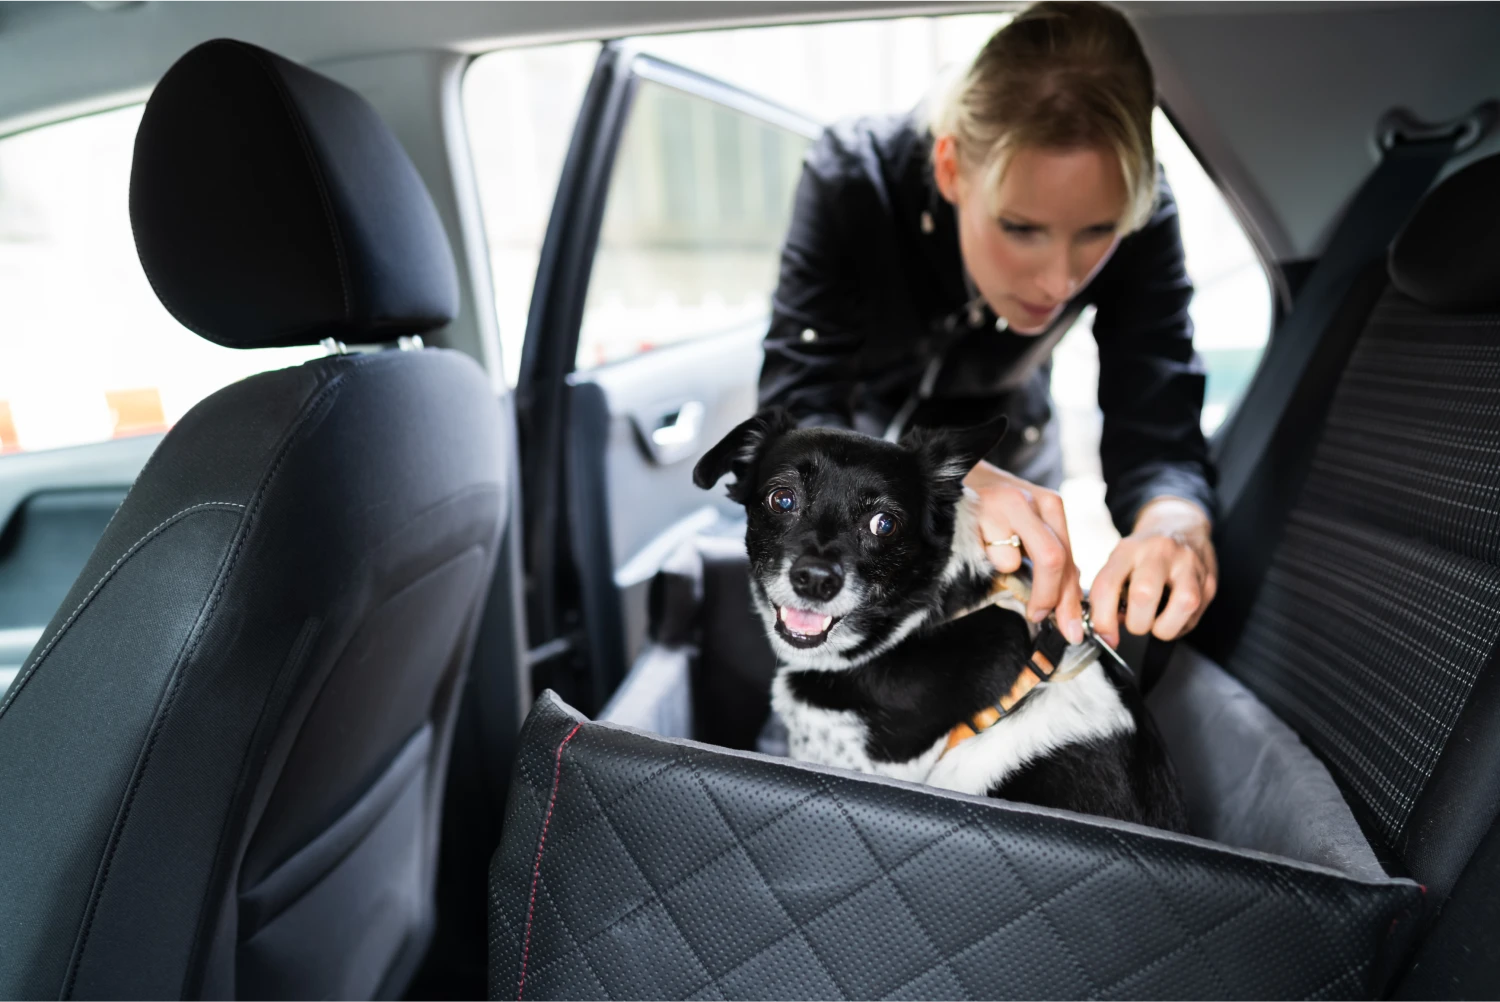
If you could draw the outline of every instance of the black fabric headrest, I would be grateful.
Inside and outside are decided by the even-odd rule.
[[[301,345],[332,337],[352,344],[385,341],[438,328],[456,316],[459,286],[452,253],[429,192],[398,141],[363,97],[336,82],[250,44],[217,39],[193,48],[169,69],[149,99],[137,134],[130,186],[130,213],[139,257],[158,297],[178,321],[210,341],[237,348]]]
[[[1453,174],[1428,194],[1392,244],[1389,261],[1390,280],[1398,290],[1430,308],[1443,311],[1482,311],[1500,308],[1500,154],[1484,158]]]

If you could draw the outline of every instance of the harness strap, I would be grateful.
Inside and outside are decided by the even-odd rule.
[[[955,726],[949,733],[945,751],[993,726],[1008,715],[1031,694],[1037,685],[1053,679],[1069,645],[1067,640],[1049,619],[1041,625],[1034,641],[1033,650],[1009,691],[994,704],[983,709],[964,722]],[[1094,662],[1087,660],[1066,672],[1066,677],[1071,678]],[[1059,674],[1056,681],[1064,681],[1065,677]]]

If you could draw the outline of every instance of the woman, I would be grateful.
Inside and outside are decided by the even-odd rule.
[[[965,481],[980,497],[982,541],[1000,571],[1019,568],[1023,551],[1034,563],[1033,620],[1055,615],[1070,640],[1082,640],[1081,588],[1060,496],[1061,450],[1049,394],[1051,350],[1085,305],[1093,304],[1100,365],[1101,457],[1111,515],[1123,538],[1090,588],[1093,623],[1105,640],[1118,644],[1120,628],[1169,640],[1191,629],[1215,594],[1217,561],[1210,541],[1214,479],[1199,424],[1205,377],[1191,345],[1190,294],[1173,197],[1156,165],[1151,135],[1155,80],[1138,39],[1123,15],[1101,4],[1043,2],[1026,9],[988,41],[971,68],[927,123],[914,116],[846,122],[827,131],[808,153],[781,264],[760,384],[761,404],[786,406],[803,425],[835,425],[893,438],[914,424],[961,424],[1000,408],[1010,416],[1011,434]]]

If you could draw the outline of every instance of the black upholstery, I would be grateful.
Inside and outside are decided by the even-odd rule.
[[[1494,268],[1484,236],[1462,219],[1476,210],[1476,179],[1495,179],[1500,160],[1492,158],[1463,170],[1434,190],[1397,241],[1390,255],[1397,286],[1425,288],[1443,309],[1416,301],[1399,288],[1388,289],[1371,314],[1341,375],[1307,472],[1240,640],[1226,663],[1322,755],[1364,814],[1372,839],[1443,901],[1500,807],[1500,748],[1487,740],[1450,741],[1462,717],[1471,735],[1488,735],[1500,727],[1500,701],[1487,694],[1500,630],[1500,346],[1500,312],[1454,312],[1478,292],[1441,287],[1423,260],[1457,262],[1468,254]]]
[[[582,719],[549,693],[539,701],[525,727],[506,819],[506,838],[492,865],[490,998],[631,998],[1366,997],[1389,972],[1384,961],[1403,955],[1420,891],[1408,880],[1367,880],[1140,827],[942,792],[861,775],[664,739]]]
[[[218,344],[241,348],[315,343],[327,336],[350,342],[387,341],[439,327],[457,314],[458,292],[452,254],[427,189],[397,141],[364,99],[344,86],[255,46],[229,39],[202,43],[180,59],[162,78],[145,109],[136,140],[130,192],[132,225],[141,261],[156,293],[180,323]]]
[[[423,350],[336,356],[249,378],[202,400],[161,442],[0,706],[0,997],[361,997],[400,991],[430,936],[440,800],[456,703],[511,493],[499,409],[483,370],[455,352]],[[403,152],[365,104],[315,75],[239,43],[214,42],[193,51],[167,75],[148,105],[139,142],[132,215],[154,282],[178,315],[228,345],[383,339],[393,330],[427,331],[452,315],[453,267],[434,211]],[[338,224],[308,223],[308,149],[334,149],[347,170],[411,181],[371,187],[324,164],[319,175]],[[328,105],[277,125],[299,140],[269,141],[277,93]],[[373,219],[386,214],[425,239],[400,239]],[[336,259],[349,263],[349,309],[340,306]],[[163,177],[184,185],[182,211],[166,204]],[[382,244],[383,266],[360,258],[359,243]],[[381,289],[385,268],[418,276]],[[313,246],[333,231],[340,255]]]
[[[1406,296],[1435,311],[1456,312],[1500,309],[1500,210],[1500,157],[1492,156],[1471,164],[1447,179],[1427,196],[1419,213],[1411,219],[1390,250],[1390,273],[1393,286]]]

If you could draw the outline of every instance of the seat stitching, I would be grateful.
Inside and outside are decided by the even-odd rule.
[[[608,932],[650,903],[654,896],[668,894],[709,866],[733,851],[737,846],[731,845],[717,853],[685,875],[660,890],[653,887],[654,895],[647,895],[603,929],[590,936],[582,945],[587,945]],[[972,819],[958,824],[937,838],[907,854],[891,865],[891,872],[902,868],[915,859],[972,824]],[[827,792],[825,786],[801,799],[741,837],[749,840],[806,804]],[[805,924],[809,924],[874,884],[881,877],[877,875],[851,889],[810,916]],[[554,957],[543,966],[542,971],[563,961],[564,957]],[[767,945],[767,950],[786,937],[790,932]],[[685,768],[692,769],[685,758],[680,764]],[[741,963],[726,974],[743,967]]]
[[[1112,990],[1132,980],[1165,963],[1177,955],[1198,944],[1204,938],[1247,915],[1263,904],[1276,903],[1276,898],[1262,896],[1253,899],[1195,935],[1164,953],[1146,962],[1137,964],[1134,969],[1099,989],[1096,995],[1101,997]],[[1228,992],[1223,997],[1231,997]]]
[[[656,897],[662,908],[663,913],[672,925],[678,936],[705,976],[712,978],[712,974],[692,943],[685,935],[680,924],[661,898],[647,873],[637,860],[627,841],[619,832],[609,814],[600,810],[599,815],[644,884],[652,890],[652,896]],[[579,773],[583,785],[596,807],[601,803],[589,780],[587,770],[580,768]]]
[[[727,815],[698,770],[690,766],[693,777],[703,791],[749,863],[769,897],[776,903],[778,909],[807,947],[811,955],[844,999],[854,997],[844,986],[818,953],[804,926],[796,921],[778,896],[754,856],[731,824]],[[771,946],[784,940],[791,932],[779,937],[731,970],[736,969],[755,957],[762,955]],[[706,987],[712,986],[723,996],[723,989],[719,983],[730,971],[726,971],[713,978]],[[824,780],[822,793],[829,795],[828,785]],[[874,860],[878,869],[879,860]]]
[[[517,997],[518,1001],[523,997],[537,890],[542,859],[548,831],[555,806],[560,779],[562,752],[582,726],[581,722],[576,724],[558,746],[555,758],[555,766],[551,792],[540,835],[534,864],[528,908],[524,931],[523,945]]]
[[[600,976],[593,963],[583,949],[579,938],[570,927],[562,909],[544,881],[541,886],[541,893],[551,904],[563,931],[574,946],[574,951],[600,990],[600,994],[607,999],[613,998],[611,991]],[[536,971],[536,977],[540,977],[543,971],[550,969],[550,964]]]
[[[144,535],[124,552],[89,591],[32,662],[25,673],[11,687],[3,702],[0,702],[0,714],[4,713],[26,682],[35,672],[52,648],[90,602],[119,568],[145,544],[175,521],[192,512],[211,507],[244,509],[246,505],[227,502],[207,502],[191,506],[174,514]]]
[[[275,481],[276,476],[311,414],[323,407],[345,380],[346,372],[337,372],[303,404],[295,421],[278,443],[276,458],[258,484],[239,527],[232,550],[218,572],[207,608],[201,612],[188,645],[175,662],[167,691],[152,721],[150,734],[138,760],[132,779],[110,832],[106,850],[99,868],[69,965],[63,996],[71,994],[118,843],[120,833],[127,821],[164,719],[171,709],[180,679],[180,667],[194,656],[202,639],[202,626],[211,618],[222,596],[227,578],[232,574],[249,533],[245,520],[253,520],[262,503],[269,484]],[[194,956],[211,912],[200,905],[200,923],[194,939]],[[218,845],[223,843],[225,829],[231,824],[234,814],[231,810],[225,816],[218,838]],[[359,371],[352,366],[349,371]]]
[[[1111,836],[1146,879],[1146,883],[1164,904],[1173,923],[1178,926],[1184,936],[1183,947],[1197,946],[1201,957],[1223,997],[1227,997],[1232,994],[1222,973],[1214,963],[1211,955],[1201,949],[1201,941],[1212,929],[1194,933],[1189,922],[1183,918],[1171,894],[1164,890],[1157,879],[1137,853],[1133,851],[1127,841],[1118,833],[1112,831]]]
[[[1063,895],[1067,894],[1110,868],[1115,862],[1115,858],[1094,866],[1082,876],[1067,885],[1060,888],[1040,900],[1023,886],[1023,890],[1034,903],[1004,921],[993,929],[986,930],[978,939],[973,939],[952,953],[926,966],[902,983],[882,995],[879,999],[887,999],[930,974],[938,968],[947,968],[953,975],[953,960],[972,950],[998,933],[1003,932],[1018,922],[1033,915]],[[967,990],[960,979],[954,973],[954,981],[959,981],[959,988]]]
[[[830,789],[829,796],[845,819],[884,878],[893,891],[933,954],[938,958],[938,965],[945,969],[954,982],[963,987],[956,974],[948,964],[948,959],[938,947],[924,923],[890,873],[881,863],[869,841],[850,815],[846,807],[834,791]]]
[[[1069,938],[1063,935],[1052,918],[1043,910],[1043,906],[1113,865],[1119,857],[1113,857],[1084,876],[1074,881],[1067,887],[1031,908],[1028,913],[1035,913],[1063,947],[1063,953],[1088,984],[1093,995],[1099,994],[1096,980],[1084,966],[1070,945]],[[1037,895],[1025,878],[1022,867],[1018,864],[987,825],[982,824],[977,827],[985,837],[999,852],[1000,858],[1016,876],[1017,882],[1031,900],[1036,901]]]

